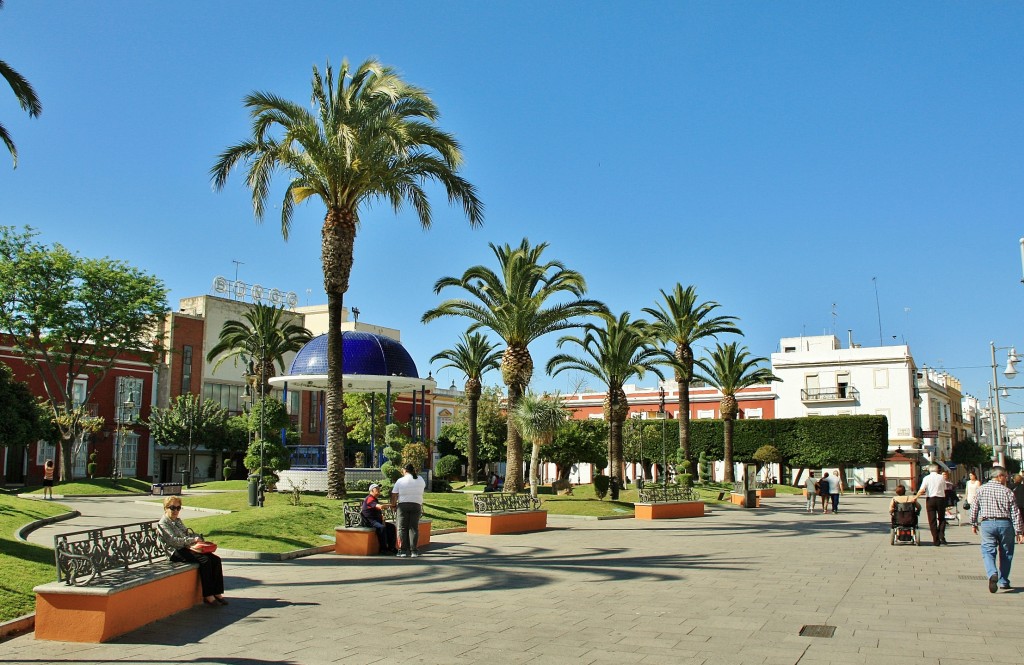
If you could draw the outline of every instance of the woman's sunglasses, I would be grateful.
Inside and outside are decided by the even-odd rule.
[[[172,511],[180,511],[182,508],[182,506],[178,505],[180,506],[169,506],[168,509]]]

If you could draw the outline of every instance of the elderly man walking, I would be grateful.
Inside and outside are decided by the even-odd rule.
[[[915,499],[927,494],[926,503],[927,516],[934,546],[946,545],[945,530],[946,526],[945,515],[946,499],[945,501],[946,481],[941,474],[938,464],[932,464],[928,467],[930,472],[923,480],[916,495]]]
[[[995,465],[991,471],[990,480],[978,490],[970,511],[970,522],[974,533],[981,533],[981,552],[987,575],[989,592],[995,593],[997,588],[1010,589],[1009,578],[1015,543],[1024,543],[1024,521],[1010,489],[1006,487],[1008,476],[1006,469]]]

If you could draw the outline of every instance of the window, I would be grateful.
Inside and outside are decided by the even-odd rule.
[[[85,403],[86,399],[88,384],[86,378],[76,378],[72,387],[72,395],[71,395],[73,407],[78,407]]]
[[[193,361],[193,349],[191,345],[184,345],[182,352],[182,370],[181,393],[187,393],[191,392],[192,363]]]
[[[698,409],[697,412],[697,419],[714,419],[715,415],[715,409],[704,410]]]
[[[47,460],[56,460],[56,448],[55,444],[40,440],[37,444],[36,450],[37,454],[36,459],[36,464],[39,466],[43,466]]]
[[[245,387],[240,385],[220,384],[207,382],[204,386],[203,393],[203,399],[211,399],[216,402],[227,411],[236,413],[240,411],[242,402],[241,399],[244,394]]]
[[[595,420],[601,420],[605,419],[603,413],[592,413],[588,415],[588,419]]]
[[[763,418],[763,408],[749,408],[744,411],[744,415],[746,419],[754,419],[758,420]]]
[[[308,423],[308,432],[314,433],[319,431],[319,427],[321,407],[323,396],[323,392],[310,392],[310,405]]]
[[[142,389],[143,391],[143,380],[133,377],[121,376],[117,378],[115,398],[117,400],[115,417],[122,422],[134,421],[138,419],[140,414],[143,400]],[[124,403],[128,402],[130,398],[135,407],[130,412],[123,408]]]
[[[809,395],[817,394],[819,387],[819,376],[816,374],[805,375],[805,387]]]
[[[791,353],[796,352],[796,347],[788,346],[784,348],[784,353]]]
[[[118,471],[121,477],[134,477],[136,474],[139,435],[133,432],[127,431],[123,431],[118,434],[117,447],[117,465]]]
[[[836,374],[836,381],[837,393],[840,398],[846,398],[848,389],[850,384],[850,376],[848,372],[840,372]]]
[[[884,389],[889,387],[888,369],[882,368],[884,369],[875,369],[873,373],[874,379],[874,387],[878,389]]]

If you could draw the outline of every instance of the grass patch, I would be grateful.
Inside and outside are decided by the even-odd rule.
[[[225,481],[221,481],[212,481],[200,483],[193,483],[190,489],[200,490],[233,491],[237,491],[248,490],[248,480],[233,480]]]
[[[335,526],[343,523],[343,512],[341,502],[327,499],[322,493],[303,493],[302,504],[295,506],[290,505],[288,493],[267,493],[264,509],[248,506],[247,494],[233,492],[215,495],[183,497],[184,505],[235,511],[227,515],[216,515],[188,520],[189,526],[209,539],[228,549],[279,553],[327,544],[320,534],[333,535]],[[433,520],[433,529],[465,527],[465,514],[472,508],[471,496],[457,493],[427,493],[425,497],[424,516]],[[362,499],[362,494],[350,493],[350,499]]]
[[[111,495],[149,493],[152,485],[147,481],[134,478],[115,479],[105,478],[95,478],[93,479],[78,479],[68,482],[55,482],[53,489],[54,494],[67,495]],[[43,486],[34,486],[23,489],[21,493],[43,494]]]
[[[56,503],[17,498],[8,492],[0,492],[0,621],[6,621],[34,611],[35,599],[32,589],[36,585],[57,580],[53,551],[37,545],[20,542],[13,536],[16,531],[30,522],[69,512],[69,508]]]

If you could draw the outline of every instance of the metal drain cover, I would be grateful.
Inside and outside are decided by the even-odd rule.
[[[836,627],[827,625],[804,625],[801,629],[799,635],[809,637],[820,637],[829,638],[833,637]]]

